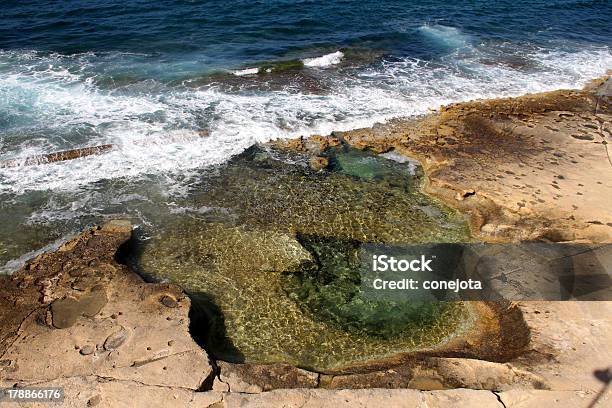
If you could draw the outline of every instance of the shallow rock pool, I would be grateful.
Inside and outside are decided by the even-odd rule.
[[[189,197],[177,204],[172,216],[161,226],[143,230],[143,237],[132,260],[140,272],[154,280],[166,280],[177,283],[191,293],[196,316],[194,331],[200,333],[207,349],[220,359],[238,362],[284,362],[319,371],[332,370],[392,356],[399,353],[432,348],[455,336],[470,324],[471,312],[466,304],[459,302],[428,302],[411,299],[373,299],[364,295],[361,287],[362,247],[367,244],[387,244],[397,247],[428,243],[469,242],[468,228],[462,216],[419,192],[419,168],[412,163],[402,163],[344,147],[328,150],[329,168],[322,171],[311,170],[307,157],[254,147],[219,168],[216,173],[201,178]]]

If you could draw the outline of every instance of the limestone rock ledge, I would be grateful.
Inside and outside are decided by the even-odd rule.
[[[136,387],[154,390],[175,389],[187,393],[200,389],[213,372],[207,353],[194,342],[189,333],[189,319],[190,301],[176,285],[146,283],[137,275],[116,260],[117,249],[130,238],[132,227],[129,222],[113,221],[99,228],[94,228],[67,242],[56,251],[41,255],[10,276],[0,276],[0,387],[7,387],[62,383],[75,391],[74,397],[87,396],[93,405],[98,399],[98,394],[89,391],[97,387],[108,388],[110,384],[126,392],[126,397],[133,394],[125,390]],[[93,388],[77,386],[93,383],[98,384]]]
[[[612,81],[609,75],[594,81],[582,90],[562,90],[525,95],[519,97],[472,101],[444,106],[437,111],[419,118],[401,118],[371,127],[309,138],[272,142],[273,146],[318,155],[328,147],[343,143],[359,149],[380,153],[392,150],[420,162],[426,174],[425,191],[469,216],[470,226],[474,235],[487,241],[498,242],[544,239],[556,242],[565,241],[612,242],[612,219],[608,201],[612,193],[612,154],[609,147],[612,142]]]
[[[380,371],[337,376],[314,373],[286,365],[259,366],[251,364],[210,363],[207,353],[192,340],[189,330],[190,301],[176,285],[147,283],[121,263],[122,245],[130,238],[132,226],[127,222],[115,221],[86,232],[62,245],[57,251],[41,255],[12,275],[0,277],[0,387],[63,387],[65,391],[64,407],[351,407],[357,406],[414,407],[540,407],[546,404],[561,407],[602,407],[609,403],[611,390],[603,384],[601,375],[610,359],[612,302],[526,302],[519,304],[532,333],[529,349],[521,356],[507,363],[496,363],[474,359],[429,357]],[[6,408],[20,406],[47,407],[48,403],[14,404],[2,402]]]

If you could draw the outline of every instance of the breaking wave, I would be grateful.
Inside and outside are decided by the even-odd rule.
[[[470,37],[454,27],[439,25],[424,25],[419,28],[419,32],[427,38],[441,46],[453,49],[470,46]]]
[[[341,62],[344,56],[344,53],[340,51],[336,51],[336,52],[328,54],[318,57],[311,58],[307,58],[302,60],[304,66],[311,67],[325,67],[338,64]]]
[[[257,142],[364,127],[396,117],[419,115],[448,103],[480,98],[507,96],[564,88],[580,87],[589,80],[605,73],[612,65],[612,56],[608,47],[590,47],[578,51],[538,50],[519,53],[521,65],[506,63],[507,54],[493,47],[488,49],[474,47],[472,53],[462,53],[446,60],[427,61],[416,58],[384,59],[360,68],[322,71],[313,79],[324,85],[325,92],[312,92],[292,82],[278,89],[253,89],[241,86],[231,87],[215,82],[195,88],[148,78],[119,81],[107,64],[109,60],[124,61],[127,67],[139,56],[122,55],[111,58],[90,53],[69,56],[34,52],[0,52],[0,159],[12,159],[74,148],[110,144],[114,147],[109,153],[63,162],[14,168],[0,168],[0,193],[20,194],[30,190],[72,189],[106,179],[138,177],[147,174],[181,175],[189,170],[222,163]],[[458,29],[436,26],[423,28],[424,32],[455,46],[468,42]],[[338,51],[302,62],[309,67],[323,67],[339,63],[344,54]],[[233,72],[234,82],[256,72],[252,69]],[[107,86],[111,75],[114,86]],[[123,72],[121,66],[112,68]]]

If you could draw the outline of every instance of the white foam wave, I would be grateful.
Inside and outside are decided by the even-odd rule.
[[[364,69],[357,75],[334,78],[326,95],[290,90],[229,92],[213,86],[197,89],[165,88],[148,91],[102,90],[77,69],[58,65],[30,71],[22,69],[6,72],[0,79],[0,121],[7,117],[10,133],[24,135],[19,143],[3,134],[0,146],[4,159],[71,148],[111,143],[117,147],[109,153],[65,162],[0,170],[0,193],[20,194],[29,190],[72,189],[105,179],[137,178],[145,174],[181,175],[192,169],[222,163],[257,142],[364,127],[396,117],[422,114],[443,104],[474,99],[516,95],[562,88],[581,87],[586,81],[603,74],[612,66],[612,55],[608,48],[592,48],[575,52],[543,51],[522,55],[530,64],[529,69],[518,69],[502,64],[484,63],[477,54],[451,64],[433,63],[409,58]],[[64,139],[64,132],[73,128],[87,129],[88,137],[76,144]],[[200,137],[199,129],[208,128],[208,137]],[[39,137],[31,137],[33,130]]]
[[[259,72],[259,68],[245,68],[247,69],[238,70],[233,72],[233,75],[239,76],[254,75],[258,74]]]
[[[429,25],[427,24],[419,27],[419,30],[423,35],[437,43],[439,45],[450,48],[459,48],[468,46],[470,44],[470,40],[469,36],[465,34],[455,27],[440,25]]]
[[[67,241],[75,237],[77,235],[73,233],[54,241],[46,245],[41,248],[28,252],[22,255],[18,258],[10,260],[3,265],[0,265],[0,275],[5,274],[9,275],[20,268],[24,266],[26,262],[42,254],[47,252],[51,252],[56,250],[63,244]]]
[[[310,58],[303,59],[302,62],[304,66],[311,67],[325,67],[338,64],[341,62],[344,56],[344,53],[340,51],[335,52],[318,57]]]

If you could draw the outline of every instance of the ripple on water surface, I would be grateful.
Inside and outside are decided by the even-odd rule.
[[[198,193],[184,203],[185,208],[198,208],[197,213],[186,210],[144,242],[138,253],[138,267],[146,274],[178,283],[193,294],[195,307],[208,316],[207,347],[217,356],[231,361],[286,362],[318,370],[334,369],[369,360],[389,357],[398,353],[433,347],[457,333],[470,318],[470,312],[462,302],[430,303],[405,300],[375,300],[364,297],[360,289],[360,246],[365,243],[385,243],[397,246],[433,242],[461,242],[469,239],[466,225],[462,217],[418,191],[419,177],[411,173],[414,166],[352,150],[338,149],[330,154],[330,171],[314,172],[297,157],[278,157],[278,153],[253,148],[223,166],[218,175],[203,180]]]

